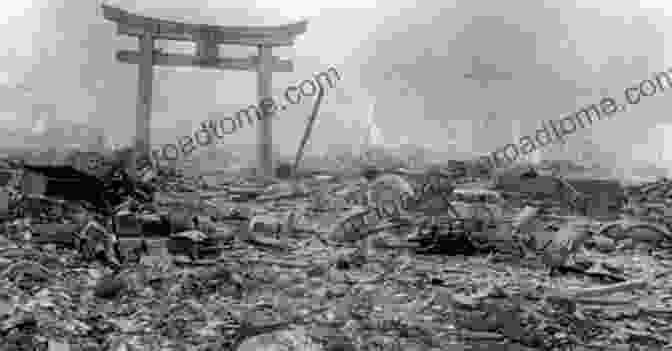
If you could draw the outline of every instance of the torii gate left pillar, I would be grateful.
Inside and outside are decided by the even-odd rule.
[[[272,72],[293,72],[292,62],[272,56],[272,46],[292,46],[296,36],[304,33],[308,27],[306,21],[275,27],[240,27],[203,25],[169,21],[137,15],[118,8],[102,5],[104,18],[117,23],[117,33],[137,37],[139,41],[139,51],[119,51],[116,58],[121,62],[137,64],[139,69],[138,98],[136,112],[136,135],[134,145],[138,156],[149,157],[151,152],[150,133],[153,66],[188,66],[224,70],[237,70],[256,71],[258,84],[258,103],[272,97]],[[272,112],[260,107],[261,112],[265,114],[258,124],[258,139],[257,148],[258,174],[264,176],[274,176],[271,120]],[[154,43],[156,39],[195,42],[197,50],[196,55],[166,54],[154,50]],[[258,55],[246,58],[230,58],[217,56],[219,44],[253,46],[258,49]],[[135,171],[135,157],[132,161],[131,172]]]
[[[136,133],[134,145],[137,155],[149,156],[151,151],[151,141],[150,137],[151,121],[151,111],[153,78],[153,62],[154,40],[151,33],[146,32],[139,38],[140,60],[138,67],[138,97],[136,109]]]

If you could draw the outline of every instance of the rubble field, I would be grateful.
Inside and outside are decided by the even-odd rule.
[[[533,168],[486,177],[453,167],[436,167],[417,170],[372,167],[352,176],[323,171],[280,178],[230,177],[226,180],[185,176],[175,170],[147,167],[131,178],[119,165],[97,176],[68,166],[36,166],[19,163],[7,165],[5,184],[0,193],[0,350],[235,350],[242,351],[265,350],[655,350],[672,349],[672,259],[669,215],[672,181],[665,179],[633,186],[602,180],[542,175]]]

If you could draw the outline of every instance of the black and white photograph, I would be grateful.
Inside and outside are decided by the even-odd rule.
[[[672,44],[668,56],[664,36],[672,36],[672,3],[660,0],[489,1],[351,0],[19,0],[0,3],[0,25],[5,36],[0,45],[0,351],[672,351],[672,116]]]

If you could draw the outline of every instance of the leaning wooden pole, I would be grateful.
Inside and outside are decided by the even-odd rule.
[[[314,105],[305,130],[298,150],[295,158],[294,165],[293,174],[296,175],[298,171],[298,169],[300,162],[303,157],[305,147],[312,134],[313,127],[321,105],[322,100],[324,96],[324,89],[319,89]]]

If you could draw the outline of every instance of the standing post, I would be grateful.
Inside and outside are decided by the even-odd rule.
[[[264,103],[265,99],[271,99],[272,89],[271,71],[272,63],[271,46],[258,45],[259,62],[258,71],[258,104],[261,115],[261,121],[259,121],[257,154],[258,158],[258,175],[265,177],[274,177],[272,147],[272,119],[273,113],[265,108]]]
[[[131,164],[130,175],[135,178],[136,170],[137,157],[148,157],[150,152],[151,101],[152,97],[153,71],[153,59],[154,41],[151,32],[145,32],[139,39],[139,46],[141,58],[139,63],[138,86],[138,97],[136,115],[136,125],[135,152],[131,159]]]

